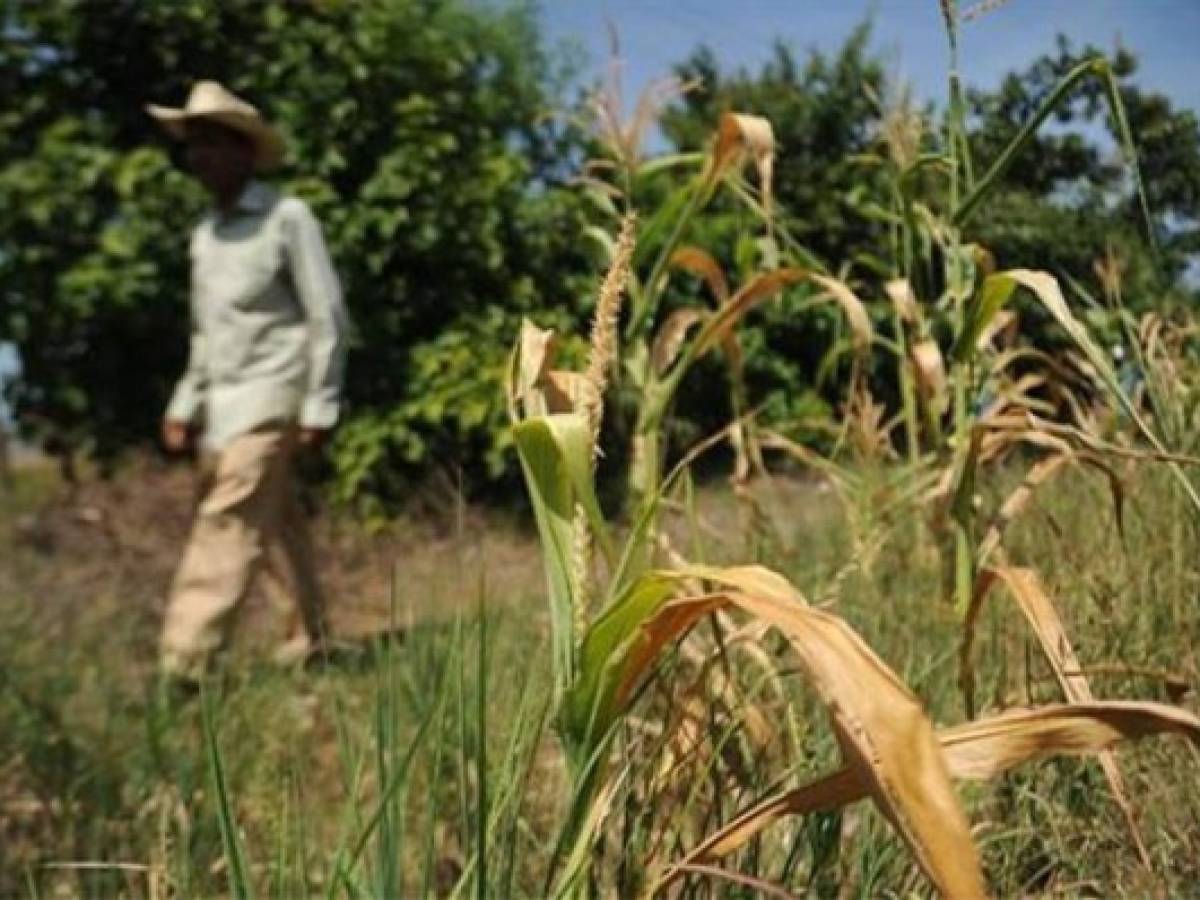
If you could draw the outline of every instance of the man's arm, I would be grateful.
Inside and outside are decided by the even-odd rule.
[[[168,450],[181,452],[189,443],[191,430],[198,422],[203,405],[208,382],[205,338],[201,328],[193,299],[189,354],[186,371],[178,382],[164,416],[162,438]]]
[[[348,324],[340,286],[332,265],[319,224],[304,201],[289,199],[285,211],[284,232],[292,279],[307,319],[309,334],[308,382],[300,413],[300,426],[303,434],[320,435],[332,429],[339,416]]]

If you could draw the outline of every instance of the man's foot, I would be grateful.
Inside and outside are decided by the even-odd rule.
[[[330,668],[361,668],[366,662],[368,655],[368,647],[362,643],[333,638],[316,641],[306,636],[298,636],[290,639],[279,646],[272,657],[274,663],[282,668],[308,670]]]
[[[313,647],[305,662],[306,670],[324,670],[328,669],[361,670],[369,664],[370,658],[369,648],[362,643],[336,639],[326,639]]]
[[[316,646],[315,642],[305,634],[300,634],[285,641],[278,646],[272,656],[272,662],[278,667],[288,669],[303,667]]]

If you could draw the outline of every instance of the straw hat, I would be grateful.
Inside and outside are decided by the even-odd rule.
[[[194,84],[183,109],[147,104],[146,111],[156,119],[169,134],[178,139],[184,139],[186,122],[198,119],[212,121],[235,130],[250,138],[255,148],[255,166],[260,171],[272,169],[280,164],[283,154],[283,140],[277,131],[263,119],[257,108],[233,94],[216,81],[204,80]]]

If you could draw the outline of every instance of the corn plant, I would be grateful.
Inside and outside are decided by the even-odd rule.
[[[1188,713],[1150,704],[1096,703],[1052,603],[1034,572],[1007,563],[1002,534],[1040,484],[1071,463],[1089,466],[1108,476],[1120,515],[1121,483],[1105,455],[1116,450],[1083,427],[1054,421],[1082,407],[1061,362],[1040,352],[995,343],[1018,322],[1007,306],[1017,290],[1025,291],[1049,313],[1077,348],[1075,383],[1089,382],[1132,420],[1154,458],[1166,459],[1194,504],[1198,499],[1181,469],[1120,384],[1111,363],[1049,275],[1020,269],[997,272],[986,249],[963,241],[960,233],[1034,132],[1082,78],[1103,78],[1136,181],[1136,162],[1111,72],[1097,59],[1073,71],[978,181],[966,138],[957,60],[958,5],[942,0],[953,57],[945,154],[922,154],[910,123],[893,134],[894,269],[885,289],[893,311],[894,341],[878,340],[864,306],[848,285],[825,274],[772,222],[770,190],[773,137],[765,120],[727,114],[700,173],[649,217],[635,246],[628,207],[639,174],[627,153],[619,192],[627,207],[621,237],[610,245],[612,265],[598,303],[588,370],[581,376],[552,369],[553,336],[526,324],[514,356],[510,404],[516,440],[545,551],[559,709],[558,728],[576,787],[563,837],[562,890],[582,889],[589,854],[621,778],[607,769],[610,746],[656,661],[706,615],[734,608],[784,633],[832,714],[848,768],[831,777],[764,801],[706,839],[660,875],[659,888],[728,854],[784,814],[826,809],[869,795],[895,826],[934,885],[949,895],[981,895],[986,890],[962,812],[948,786],[952,777],[990,777],[1050,750],[1096,752],[1144,861],[1146,857],[1125,787],[1108,747],[1116,740],[1164,730],[1199,736]],[[836,300],[846,313],[858,352],[877,342],[898,359],[908,464],[901,498],[929,503],[952,541],[945,553],[948,586],[964,624],[960,675],[969,716],[974,716],[970,650],[981,606],[993,585],[1003,584],[1039,639],[1068,704],[966,723],[937,736],[918,702],[838,618],[815,612],[779,575],[757,568],[718,569],[691,564],[673,552],[670,568],[653,567],[656,507],[672,479],[663,477],[662,427],[672,398],[695,359],[720,345],[730,365],[733,409],[747,409],[735,325],[756,302],[803,281]],[[614,366],[620,286],[628,284],[631,306],[625,331],[627,369],[640,396],[629,479],[638,514],[619,553],[595,498],[594,459],[608,371]],[[735,192],[764,216],[766,257],[807,263],[768,269],[733,291],[712,255],[683,243],[689,223],[743,154],[753,157],[760,173],[757,197],[736,176],[727,179]],[[1049,452],[986,524],[979,517],[976,488],[980,467],[1023,443]],[[716,306],[678,308],[651,332],[672,269],[698,275]],[[881,421],[855,365],[847,395],[848,422],[882,448],[892,427]],[[806,459],[851,494],[855,473],[770,434],[767,443]],[[940,217],[917,193],[928,172],[946,171],[948,208]],[[757,438],[734,429],[739,473],[757,459]],[[935,339],[934,318],[948,324],[953,343],[944,352]],[[598,546],[607,580],[598,590],[590,552]],[[647,277],[637,277],[645,246],[653,248]],[[1035,359],[1043,374],[1016,369]],[[1036,391],[1049,383],[1054,403]]]
[[[721,117],[707,153],[687,153],[644,159],[640,144],[655,113],[668,99],[692,87],[670,80],[651,85],[643,94],[630,121],[620,121],[620,79],[614,74],[607,89],[598,93],[594,101],[597,129],[607,157],[590,162],[580,180],[586,196],[613,223],[635,208],[638,198],[662,187],[665,178],[681,172],[681,183],[668,185],[667,197],[643,220],[626,277],[629,306],[620,335],[615,371],[635,399],[625,497],[634,516],[647,509],[658,488],[665,454],[663,426],[683,377],[702,356],[719,350],[728,366],[733,423],[729,435],[736,457],[735,476],[743,480],[759,462],[742,370],[742,354],[736,331],[737,324],[753,307],[803,282],[819,292],[832,294],[852,318],[856,349],[861,349],[870,326],[860,303],[844,285],[827,278],[824,267],[792,239],[775,215],[772,188],[775,140],[770,122],[761,117],[730,112]],[[756,242],[760,266],[744,273],[742,285],[731,291],[728,278],[709,251],[686,243],[691,227],[723,185],[747,206],[763,226]],[[673,276],[682,273],[697,276],[710,297],[667,312],[664,301]],[[587,232],[612,265],[617,249],[605,230],[597,226]],[[740,175],[748,161],[754,164],[758,184],[753,187]],[[783,246],[792,264],[785,266]]]
[[[893,337],[875,343],[895,356],[908,462],[920,467],[923,453],[931,453],[935,464],[953,469],[957,490],[945,495],[955,501],[943,517],[952,544],[946,549],[948,590],[961,614],[968,608],[979,563],[976,544],[981,531],[972,502],[976,460],[972,455],[973,434],[1004,391],[1021,394],[1026,405],[1036,404],[1031,388],[1040,386],[1010,376],[1006,369],[1016,363],[1027,369],[1032,353],[997,353],[991,342],[997,331],[1016,322],[1006,307],[1017,288],[1028,292],[1046,309],[1083,356],[1090,379],[1114,407],[1120,407],[1155,454],[1167,453],[1155,425],[1142,417],[1121,388],[1108,355],[1068,307],[1055,280],[1047,274],[1017,270],[997,273],[987,249],[964,240],[962,234],[1043,124],[1085,79],[1101,82],[1138,195],[1150,240],[1154,237],[1131,134],[1111,68],[1103,57],[1086,60],[1068,74],[979,178],[967,138],[958,53],[961,18],[957,0],[940,0],[951,57],[945,133],[941,151],[930,152],[921,119],[902,95],[883,112],[881,136],[885,152],[864,161],[884,167],[891,187],[890,208],[868,210],[890,225],[892,261],[885,292],[892,311]],[[1045,358],[1049,381],[1064,403],[1078,405],[1063,389],[1060,366]],[[1194,507],[1200,497],[1175,463],[1172,471]],[[939,346],[937,334],[951,334],[950,347]],[[967,19],[979,18],[979,11],[968,11]]]
[[[619,552],[595,495],[594,464],[615,325],[632,251],[634,224],[628,217],[616,244],[615,262],[600,290],[587,369],[581,374],[553,368],[554,336],[526,322],[512,358],[509,393],[514,435],[542,542],[551,618],[557,728],[573,788],[550,885],[560,894],[584,893],[592,883],[591,854],[627,769],[612,770],[611,746],[659,661],[701,620],[717,612],[736,611],[754,618],[782,634],[831,715],[847,768],[833,776],[750,809],[660,873],[659,887],[739,847],[781,815],[837,807],[865,795],[871,798],[893,825],[933,884],[949,896],[982,896],[986,889],[967,819],[951,786],[952,778],[988,778],[1051,750],[1098,752],[1120,738],[1174,730],[1200,743],[1200,721],[1185,712],[1152,704],[1098,704],[1073,686],[1072,704],[978,721],[938,735],[919,701],[839,617],[813,608],[783,577],[758,566],[717,568],[676,560],[668,568],[652,565],[651,525],[661,489],[650,499]],[[603,566],[593,566],[592,549],[598,547]],[[595,576],[598,567],[608,575],[601,583]]]

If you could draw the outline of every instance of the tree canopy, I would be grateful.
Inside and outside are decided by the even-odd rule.
[[[288,137],[289,163],[280,176],[286,187],[311,202],[325,228],[358,333],[347,388],[350,411],[336,451],[343,494],[398,491],[391,479],[430,465],[482,464],[492,476],[500,472],[499,374],[508,337],[522,313],[545,307],[574,309],[588,263],[570,240],[578,224],[571,195],[551,189],[568,154],[564,132],[545,114],[555,107],[560,72],[538,37],[529,4],[493,9],[454,0],[382,0],[373,4],[240,1],[159,3],[53,0],[24,6],[4,37],[2,71],[5,106],[0,123],[0,278],[5,294],[0,335],[19,347],[24,374],[10,391],[15,414],[34,437],[108,457],[128,444],[149,441],[186,349],[187,233],[204,205],[200,192],[177,167],[177,152],[143,111],[145,102],[179,104],[195,78],[214,77],[258,104]]]
[[[500,384],[510,344],[523,314],[570,332],[583,332],[599,261],[581,237],[590,212],[570,182],[590,144],[563,115],[571,70],[541,35],[531,2],[492,6],[458,0],[172,2],[47,0],[16,7],[0,49],[0,276],[0,340],[16,343],[24,367],[7,396],[21,428],[50,449],[112,459],[124,448],[150,442],[185,351],[188,231],[204,206],[203,196],[180,167],[177,151],[142,110],[146,102],[179,104],[196,78],[217,78],[264,109],[288,137],[284,186],[312,203],[327,233],[356,327],[347,388],[347,415],[332,452],[338,496],[386,503],[401,497],[413,480],[436,470],[461,471],[468,487],[501,483],[513,475]],[[1090,284],[1094,259],[1115,245],[1143,302],[1183,290],[1200,231],[1200,131],[1194,114],[1135,84],[1136,59],[1122,51],[1112,59],[1140,155],[1159,251],[1152,253],[1142,234],[1132,185],[1109,136],[1115,131],[1097,86],[1086,84],[1006,175],[1000,198],[968,229],[1005,264],[1044,268]],[[674,150],[701,150],[721,111],[746,111],[771,119],[779,144],[775,193],[790,232],[832,271],[871,274],[887,231],[874,211],[887,202],[887,181],[865,160],[885,142],[896,111],[922,122],[913,150],[936,149],[941,137],[936,109],[914,110],[872,50],[866,25],[836,53],[799,55],[782,42],[759,71],[726,72],[704,47],[679,64],[678,75],[701,85],[664,111],[661,134]],[[748,373],[753,400],[777,418],[796,417],[817,402],[818,336],[831,322],[820,314],[795,317],[779,305],[746,329]],[[973,155],[985,163],[1011,138],[1066,71],[1095,48],[1074,49],[1066,40],[991,91],[970,92],[968,125]],[[694,236],[736,270],[737,204],[720,202]],[[706,425],[722,415],[701,375],[680,396],[676,419]]]

